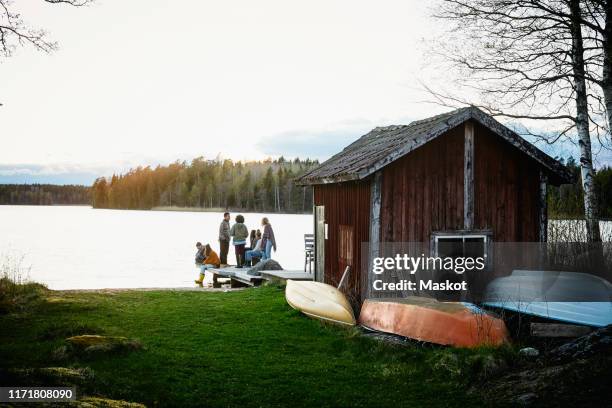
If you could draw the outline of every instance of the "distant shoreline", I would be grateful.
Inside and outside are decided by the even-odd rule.
[[[278,214],[301,215],[311,215],[313,212],[287,212],[265,211],[244,210],[238,209],[228,209],[220,207],[203,208],[201,207],[188,207],[166,206],[157,206],[159,207],[154,207],[149,211],[165,211],[188,212],[212,212],[216,213],[223,212],[227,211],[231,213],[243,213],[247,214],[252,213],[263,214],[261,213]]]
[[[157,206],[150,209],[136,208],[98,208],[94,207],[90,204],[0,204],[1,206],[46,207],[88,207],[95,210],[108,210],[131,211],[160,211],[183,212],[202,212],[221,213],[227,211],[231,213],[258,214],[276,214],[299,215],[312,215],[312,212],[288,212],[266,211],[243,210],[239,209],[226,209],[219,207],[208,208],[196,207]]]
[[[44,206],[53,207],[88,207],[93,208],[91,204],[64,204],[60,203],[54,204],[24,204],[0,203],[0,206],[20,206],[41,207],[46,207]]]

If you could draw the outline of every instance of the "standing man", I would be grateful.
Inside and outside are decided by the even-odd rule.
[[[224,212],[223,220],[220,225],[219,230],[220,256],[220,267],[227,267],[227,257],[229,249],[230,239],[230,227],[229,223],[230,217],[230,212]]]

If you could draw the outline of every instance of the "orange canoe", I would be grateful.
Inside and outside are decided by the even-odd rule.
[[[462,347],[473,347],[483,345],[500,345],[508,340],[508,333],[504,322],[474,305],[457,302],[441,302],[428,298],[412,296],[407,298],[399,299],[367,299],[362,306],[359,322],[362,326],[370,329],[395,334],[425,342]]]

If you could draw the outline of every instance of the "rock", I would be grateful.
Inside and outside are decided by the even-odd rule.
[[[487,355],[482,358],[481,365],[479,376],[480,379],[484,379],[489,378],[500,375],[502,373],[507,370],[508,366],[505,360],[499,357],[496,357],[492,355]]]
[[[261,271],[270,270],[283,270],[282,266],[276,261],[272,259],[266,259],[268,260],[263,260],[259,262],[248,270],[247,274],[255,276],[261,275]]]
[[[524,406],[528,406],[533,404],[537,399],[537,394],[533,393],[527,393],[522,395],[521,395],[516,398],[515,401],[518,405]]]
[[[518,354],[525,357],[532,358],[537,358],[540,354],[540,352],[536,349],[532,347],[526,347],[519,350]]]
[[[119,336],[86,335],[81,335],[79,336],[75,336],[65,339],[74,350],[89,353],[120,351],[133,350],[138,350],[142,348],[142,344],[137,340]]]
[[[543,404],[553,406],[590,406],[594,407],[609,406],[609,379],[612,375],[612,355],[596,355],[589,358],[573,360],[569,362],[558,364],[552,364],[541,359],[523,362],[503,375],[478,384],[476,390],[486,401],[491,402],[495,407],[499,404],[506,405],[510,402],[516,405],[538,405],[544,402],[558,401],[560,404]]]
[[[549,354],[549,356],[553,362],[564,362],[576,359],[582,359],[587,358],[596,354],[608,354],[612,352],[612,325],[608,325],[560,346],[552,350]]]
[[[32,383],[47,385],[67,385],[65,384],[81,385],[90,382],[94,377],[93,371],[89,368],[44,367],[43,368],[16,369],[11,371],[18,379]]]
[[[57,348],[52,351],[51,355],[51,359],[55,361],[61,361],[67,359],[70,355],[69,351],[67,346],[64,345]]]
[[[115,400],[98,397],[85,397],[71,404],[71,406],[81,408],[146,408],[146,406],[139,403],[129,402],[121,400]]]

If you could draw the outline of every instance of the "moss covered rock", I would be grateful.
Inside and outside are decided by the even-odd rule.
[[[67,338],[66,341],[74,350],[90,353],[103,352],[122,351],[137,350],[142,349],[142,344],[137,339],[129,339],[125,337],[119,336],[87,335],[80,335]]]
[[[53,367],[45,367],[41,368],[14,369],[10,371],[13,377],[23,382],[39,385],[55,385],[59,386],[68,385],[81,385],[90,381],[95,377],[93,372],[89,367],[81,368]]]
[[[115,400],[97,397],[86,397],[79,400],[72,404],[73,407],[84,408],[146,408],[146,406],[139,403],[129,402],[121,400]]]

